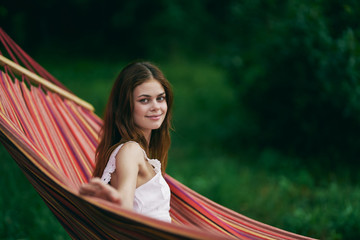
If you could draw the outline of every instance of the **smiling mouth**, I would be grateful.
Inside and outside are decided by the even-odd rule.
[[[161,118],[162,114],[159,114],[160,115],[145,116],[148,118],[152,120],[159,120]]]

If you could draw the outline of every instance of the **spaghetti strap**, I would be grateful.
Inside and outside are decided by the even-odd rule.
[[[146,160],[153,166],[155,173],[157,173],[161,171],[161,162],[157,159],[151,159],[147,156],[146,151],[142,148],[140,144],[134,141],[128,141],[121,145],[127,144],[125,143],[133,142],[135,143],[140,147],[144,154]]]
[[[143,152],[146,159],[149,160],[148,156],[147,156],[146,152],[141,146],[138,142],[133,141],[130,141],[126,142],[120,145],[123,145],[130,142],[136,143],[141,149]]]

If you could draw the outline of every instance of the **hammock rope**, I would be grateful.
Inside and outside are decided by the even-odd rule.
[[[167,223],[143,216],[131,211],[125,210],[115,204],[96,198],[79,196],[77,192],[80,185],[90,179],[94,165],[94,155],[98,140],[97,134],[100,129],[102,122],[93,112],[76,102],[46,88],[44,90],[36,86],[28,85],[23,81],[19,81],[15,76],[21,74],[12,68],[12,64],[7,63],[5,68],[10,67],[7,71],[0,70],[0,139],[26,176],[68,233],[74,239],[310,239],[310,238],[282,230],[251,219],[215,203],[185,186],[168,175],[164,176],[169,185],[172,193],[171,208],[171,216],[174,223]],[[16,57],[16,59],[26,59],[29,66],[38,66],[28,57]],[[0,28],[1,42],[11,42]],[[4,47],[17,54],[22,53],[17,46],[14,51]]]

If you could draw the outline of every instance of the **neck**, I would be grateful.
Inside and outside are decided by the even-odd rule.
[[[147,132],[144,132],[144,136],[147,142],[148,147],[149,146],[151,138],[151,130]]]

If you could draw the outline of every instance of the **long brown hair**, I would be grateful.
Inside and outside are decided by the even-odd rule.
[[[164,172],[167,164],[168,152],[170,145],[171,113],[173,98],[172,90],[170,84],[158,67],[148,62],[136,62],[128,65],[122,70],[116,79],[106,106],[103,125],[100,134],[100,141],[97,147],[95,157],[96,165],[93,174],[94,177],[101,177],[105,168],[111,153],[119,144],[132,140],[138,143],[147,153],[150,158],[155,158],[160,160],[162,167],[162,172]],[[166,95],[167,113],[163,122],[159,129],[152,130],[150,143],[147,142],[141,130],[135,125],[133,117],[133,92],[135,87],[145,82],[151,78],[155,79],[163,86]]]

